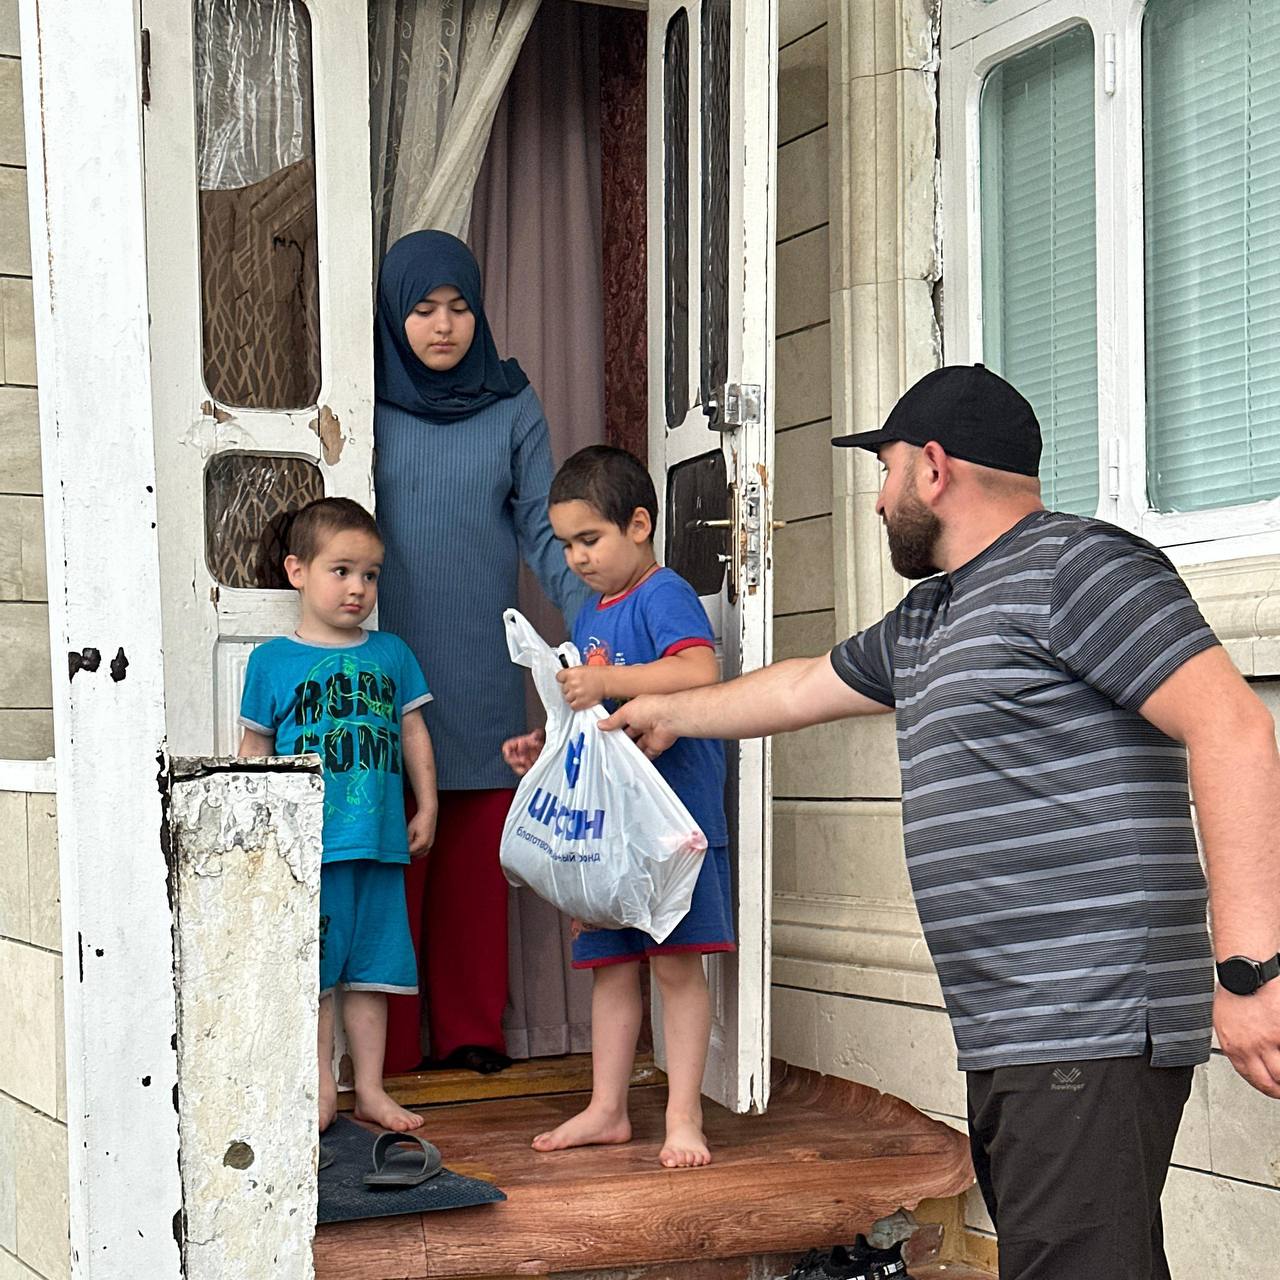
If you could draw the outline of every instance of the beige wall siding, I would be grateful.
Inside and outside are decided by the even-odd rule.
[[[55,803],[53,795],[0,791],[0,1013],[5,1027],[0,1039],[0,1280],[33,1275],[54,1280],[69,1276],[66,1107],[62,1017],[62,975]]]
[[[53,754],[49,648],[34,340],[23,124],[16,0],[0,0],[0,431],[7,444],[0,461],[0,654],[0,758],[41,759]]]
[[[777,355],[775,515],[789,523],[775,538],[774,585],[775,644],[779,658],[817,652],[829,647],[834,639],[834,568],[832,550],[831,370],[828,137],[827,6],[824,0],[783,0],[779,12],[779,131],[777,235]],[[799,738],[775,739],[775,796],[818,794],[804,780]]]
[[[933,359],[931,257],[918,249],[920,221],[896,219],[904,161],[896,139],[902,104],[927,99],[904,66],[904,49],[880,2],[850,7],[833,0],[824,13],[800,0],[783,0],[780,15],[779,104],[777,514],[790,522],[775,541],[775,654],[780,658],[821,653],[848,631],[857,588],[849,576],[856,559],[863,596],[877,609],[901,587],[885,566],[874,503],[876,462],[830,448],[831,435],[872,425],[900,390],[899,333],[924,324],[914,347]],[[920,936],[902,859],[899,780],[892,720],[888,716],[862,723],[818,727],[774,741],[774,1049],[787,1061],[888,1088],[929,1111],[955,1113],[958,1081],[937,985]],[[930,299],[927,316],[902,301],[912,286]]]

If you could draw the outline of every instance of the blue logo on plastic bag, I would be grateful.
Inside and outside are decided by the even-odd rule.
[[[568,789],[574,789],[580,772],[584,747],[584,732],[580,732],[576,739],[570,742],[566,751],[565,766],[565,772]]]

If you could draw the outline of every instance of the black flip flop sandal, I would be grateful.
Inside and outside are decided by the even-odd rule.
[[[381,1134],[374,1143],[372,1155],[373,1171],[364,1176],[363,1182],[370,1187],[403,1188],[417,1186],[440,1173],[443,1167],[441,1155],[435,1146],[411,1132],[397,1132],[389,1131]],[[400,1144],[417,1144],[404,1147]]]

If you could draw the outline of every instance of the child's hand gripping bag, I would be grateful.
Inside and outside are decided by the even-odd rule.
[[[501,845],[501,865],[509,883],[526,886],[565,912],[597,927],[636,927],[661,942],[689,910],[692,893],[706,849],[706,838],[686,808],[638,747],[624,732],[602,733],[597,726],[607,713],[599,706],[576,713],[569,708],[555,678],[559,668],[581,663],[576,648],[570,642],[553,651],[520,613],[510,609],[503,615],[512,662],[530,668],[547,716],[546,743],[537,761],[521,780],[505,824]]]

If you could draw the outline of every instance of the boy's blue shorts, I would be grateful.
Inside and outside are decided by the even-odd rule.
[[[405,864],[359,859],[322,864],[320,895],[320,991],[323,996],[339,986],[354,990],[377,991],[393,994],[417,993],[417,964],[410,933],[405,893]]]
[[[735,950],[732,910],[732,893],[728,849],[722,845],[707,849],[692,895],[690,910],[661,944],[640,929],[614,929],[585,928],[572,943],[572,964],[575,969],[593,968],[641,960],[653,955],[687,952],[707,953]]]

